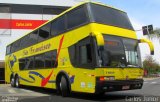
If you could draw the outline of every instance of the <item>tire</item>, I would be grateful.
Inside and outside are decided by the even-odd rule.
[[[70,92],[69,88],[69,84],[67,83],[67,79],[63,76],[62,76],[60,81],[59,84],[59,89],[62,96],[65,97],[69,96]]]
[[[15,80],[13,76],[12,76],[10,80],[11,87],[15,87]]]
[[[15,86],[16,88],[20,88],[20,86],[19,77],[17,75],[15,78]]]

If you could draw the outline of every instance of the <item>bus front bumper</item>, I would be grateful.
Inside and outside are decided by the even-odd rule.
[[[137,89],[141,89],[143,85],[143,79],[135,79],[133,80],[117,80],[107,81],[103,81],[97,80],[96,83],[96,88],[95,93],[100,93],[114,91],[129,90]]]

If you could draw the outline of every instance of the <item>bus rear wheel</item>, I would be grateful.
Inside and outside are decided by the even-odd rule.
[[[60,81],[59,84],[59,89],[62,96],[65,97],[69,96],[70,93],[69,88],[69,84],[68,86],[67,79],[63,76],[62,76]]]

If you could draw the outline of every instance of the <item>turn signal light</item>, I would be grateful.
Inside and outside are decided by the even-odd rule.
[[[106,79],[104,77],[100,77],[100,81],[104,81]]]

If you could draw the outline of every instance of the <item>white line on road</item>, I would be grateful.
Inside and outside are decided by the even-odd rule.
[[[151,82],[151,84],[156,84],[158,82]]]
[[[21,91],[28,92],[29,93],[34,91],[24,89],[20,89]]]
[[[145,81],[144,83],[147,84],[145,83],[149,83]]]
[[[11,93],[16,93],[16,91],[12,89],[8,89],[8,92]]]

